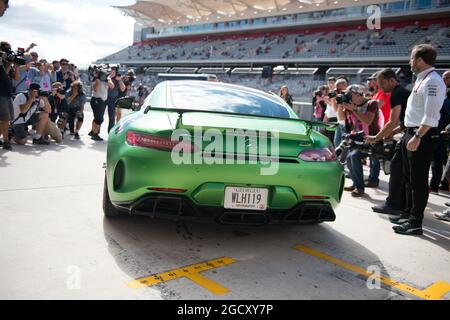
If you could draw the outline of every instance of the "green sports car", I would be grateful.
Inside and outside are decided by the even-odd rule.
[[[103,203],[104,214],[108,217],[122,217],[136,214],[154,217],[197,218],[206,217],[223,224],[252,224],[259,225],[271,222],[300,222],[315,223],[335,220],[334,209],[341,200],[345,178],[342,165],[338,162],[333,148],[328,138],[316,131],[318,126],[333,131],[333,126],[301,120],[289,106],[278,96],[242,86],[213,82],[193,80],[164,81],[155,87],[140,109],[122,118],[109,133]],[[118,99],[117,106],[132,109],[132,98]]]

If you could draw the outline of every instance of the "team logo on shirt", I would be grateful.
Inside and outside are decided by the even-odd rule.
[[[437,95],[438,89],[436,85],[430,84],[427,87],[427,95],[430,96],[436,97]]]

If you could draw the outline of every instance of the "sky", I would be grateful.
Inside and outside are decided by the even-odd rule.
[[[9,0],[9,7],[4,16],[0,18],[0,41],[8,41],[15,51],[18,47],[27,48],[30,43],[38,44],[33,50],[39,54],[39,58],[46,58],[49,62],[65,58],[81,68],[85,68],[94,61],[116,52],[132,44],[133,38],[134,19],[126,16],[119,10],[111,7],[113,5],[129,5],[136,2],[132,0]]]

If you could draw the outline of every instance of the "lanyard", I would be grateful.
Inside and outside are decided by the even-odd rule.
[[[435,71],[434,69],[432,70],[426,74],[426,76],[420,81],[419,85],[415,88],[414,87],[414,91],[413,89],[414,93],[417,93],[420,88],[420,87],[422,83],[431,73]]]

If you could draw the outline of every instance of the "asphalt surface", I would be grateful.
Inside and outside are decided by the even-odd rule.
[[[103,218],[102,197],[106,142],[93,142],[87,134],[92,115],[88,111],[79,142],[68,136],[62,144],[46,146],[14,146],[14,152],[0,152],[0,299],[411,299],[450,298],[450,223],[434,219],[433,213],[441,211],[449,198],[444,195],[431,195],[424,223],[424,236],[410,237],[395,234],[386,216],[373,213],[369,207],[382,202],[386,195],[388,177],[382,175],[382,182],[379,189],[368,189],[368,198],[354,199],[347,192],[336,212],[337,218],[335,222],[317,225],[224,226],[212,223],[180,222],[137,217],[128,219],[114,220]],[[379,271],[383,277],[379,287],[376,277],[366,278]],[[133,280],[151,276],[144,284]]]

